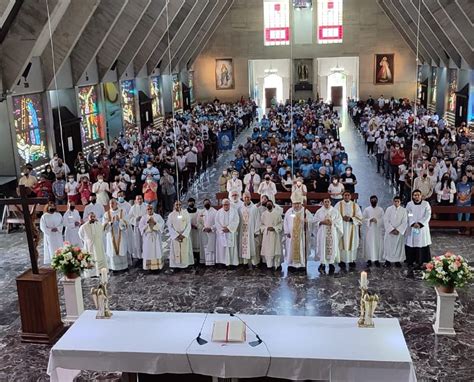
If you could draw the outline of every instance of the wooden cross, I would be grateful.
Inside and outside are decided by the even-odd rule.
[[[19,188],[20,194],[20,198],[0,199],[0,205],[21,205],[24,219],[28,245],[31,264],[33,274],[39,274],[38,265],[38,254],[37,247],[39,240],[39,235],[37,229],[34,224],[35,216],[35,207],[39,204],[44,204],[48,202],[48,198],[30,198],[27,196],[26,187],[20,184]],[[30,213],[29,208],[30,204],[34,206],[32,214]]]

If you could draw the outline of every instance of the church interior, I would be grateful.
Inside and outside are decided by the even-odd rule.
[[[159,381],[474,381],[474,315],[474,0],[0,0],[0,382]]]

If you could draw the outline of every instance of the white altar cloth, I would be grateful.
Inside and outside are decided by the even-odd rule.
[[[139,372],[153,374],[171,373],[176,374],[195,373],[220,377],[257,377],[266,376],[295,380],[310,379],[337,381],[382,381],[387,382],[416,381],[413,364],[397,319],[375,319],[375,329],[357,328],[357,318],[259,315],[239,315],[266,343],[253,348],[246,343],[232,344],[214,343],[210,341],[212,324],[215,320],[234,319],[227,315],[209,314],[201,336],[209,342],[201,347],[195,340],[206,314],[196,313],[116,312],[110,320],[95,320],[96,311],[85,311],[51,350],[48,371],[52,382],[67,382],[72,380],[80,370]],[[255,341],[255,336],[247,329],[247,341]]]

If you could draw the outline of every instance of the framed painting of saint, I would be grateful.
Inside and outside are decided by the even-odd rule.
[[[233,59],[216,59],[215,71],[216,85],[216,90],[221,90],[234,89],[235,85],[234,78],[233,63]]]
[[[390,84],[394,84],[394,54],[375,54],[374,73],[374,83],[377,85]]]

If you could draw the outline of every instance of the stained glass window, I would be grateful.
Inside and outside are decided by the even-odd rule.
[[[33,166],[41,164],[48,160],[46,131],[45,126],[43,110],[40,94],[32,94],[28,95],[13,97],[14,122],[16,133],[17,146],[20,159],[20,166],[30,162]]]
[[[448,106],[447,110],[454,113],[456,109],[456,101],[457,79],[457,69],[449,69],[448,74]]]
[[[172,88],[173,92],[172,91],[173,97],[173,109],[176,113],[176,111],[180,111],[183,109],[182,98],[182,92],[180,80],[178,74],[173,74],[173,84]]]
[[[436,67],[432,67],[431,72],[431,103],[435,105],[436,105],[437,91],[438,78],[437,75],[437,69]]]
[[[290,45],[290,22],[289,15],[290,17],[289,0],[264,0],[264,45],[267,46]]]
[[[191,71],[189,72],[188,73],[188,83],[190,94],[190,101],[192,105],[196,102],[195,98],[194,81],[194,73],[195,72]]]
[[[151,76],[150,87],[150,91],[152,102],[152,108],[153,118],[158,118],[162,116],[162,95],[160,83],[160,77],[158,76],[153,76],[152,78]]]
[[[135,80],[125,80],[121,82],[122,107],[123,115],[124,128],[126,133],[136,133],[136,124],[135,97],[136,92],[135,85]]]
[[[82,119],[81,124],[81,135],[83,147],[86,147],[93,143],[103,139],[105,135],[101,118],[98,107],[98,103],[97,94],[95,86],[86,86],[82,87],[79,87],[78,92],[79,105],[80,115]]]
[[[318,27],[318,44],[343,43],[343,0],[318,0],[318,13],[317,17]]]

